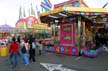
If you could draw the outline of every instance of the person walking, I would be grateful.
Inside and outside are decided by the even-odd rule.
[[[43,45],[41,40],[40,39],[38,46],[39,52],[39,56],[41,56],[43,48]]]
[[[21,40],[20,35],[17,37],[17,41],[19,46],[18,56],[21,56],[20,49]]]
[[[22,60],[24,65],[28,65],[29,64],[29,60],[28,55],[29,45],[28,40],[24,39],[24,41],[22,45],[21,52],[22,50]]]
[[[32,34],[29,39],[30,48],[29,51],[29,60],[35,62],[36,61],[35,57],[35,53],[36,43],[35,45],[36,41],[35,43],[35,38]]]
[[[9,52],[10,56],[9,54],[10,63],[12,68],[17,66],[18,62],[18,43],[17,43],[15,38],[12,38],[12,42],[10,44]]]

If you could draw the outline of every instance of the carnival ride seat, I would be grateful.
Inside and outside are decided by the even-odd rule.
[[[91,42],[93,43],[87,43],[87,45],[81,50],[83,55],[88,57],[92,57],[93,58],[97,56],[102,50],[101,48],[94,49],[93,47],[95,47],[95,43]]]

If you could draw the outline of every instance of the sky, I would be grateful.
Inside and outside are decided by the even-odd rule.
[[[17,21],[19,18],[19,7],[22,6],[25,8],[26,14],[27,16],[28,14],[28,7],[29,9],[32,2],[34,10],[37,4],[37,6],[40,11],[40,5],[39,5],[41,2],[41,0],[0,0],[0,25],[8,24],[9,25],[15,27],[15,25]],[[107,2],[108,2],[108,0],[84,0],[87,4],[89,7],[94,8],[102,8],[103,5]],[[66,1],[68,0],[50,0],[53,5],[56,4]],[[108,9],[108,4],[107,7]]]

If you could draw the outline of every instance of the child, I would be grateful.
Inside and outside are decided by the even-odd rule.
[[[43,47],[42,42],[43,41],[39,41],[39,45],[38,43],[39,49],[39,56],[41,56]]]

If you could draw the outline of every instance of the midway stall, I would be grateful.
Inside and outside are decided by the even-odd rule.
[[[55,41],[55,37],[58,36],[58,38],[57,38],[59,42],[58,44],[54,44],[54,46],[49,46],[45,47],[47,51],[63,54],[74,55],[78,55],[82,54],[82,55],[91,57],[95,57],[100,53],[101,49],[102,48],[94,48],[96,47],[95,44],[96,44],[95,39],[95,37],[96,29],[97,31],[100,23],[102,28],[103,26],[104,28],[103,24],[108,22],[108,16],[107,18],[108,13],[108,9],[104,8],[105,9],[99,8],[93,8],[77,7],[59,7],[61,8],[57,8],[53,10],[45,12],[45,13],[40,14],[40,19],[42,23],[47,23],[51,25],[55,25],[59,30],[53,30],[55,33],[52,35],[54,38]]]
[[[37,21],[36,17],[32,16],[28,16],[30,17],[20,19],[17,21],[16,26],[17,30],[16,28],[16,32],[13,33],[21,36],[24,37],[31,34],[32,35],[34,35],[36,37],[37,41],[41,40],[44,42],[42,43],[48,44],[51,40],[51,28],[47,26],[49,25],[47,24],[43,23],[45,24],[41,23],[38,23],[38,19]]]
[[[9,38],[13,35],[11,34],[15,29],[15,28],[9,25],[5,24],[3,25],[1,25],[0,28],[0,56],[8,56],[8,46],[7,46],[9,42]]]

